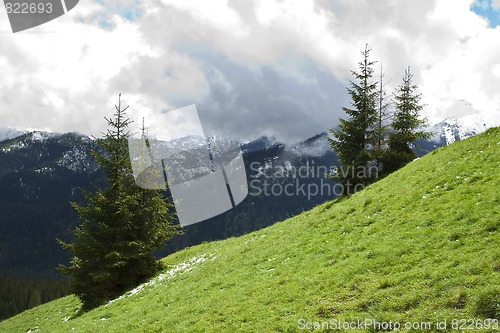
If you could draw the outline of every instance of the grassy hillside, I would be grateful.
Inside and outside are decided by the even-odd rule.
[[[500,318],[500,129],[496,128],[478,136],[435,151],[348,199],[327,203],[271,227],[240,237],[193,247],[164,258],[165,272],[146,285],[105,306],[84,314],[78,315],[79,303],[75,297],[66,297],[27,311],[0,324],[0,332],[201,332],[282,332],[313,331],[317,321],[317,332],[359,320],[363,326],[348,331],[376,331],[400,324],[402,332],[407,322],[426,331],[439,331],[436,322],[449,330],[463,324],[467,331],[494,332],[494,328],[480,330],[480,325],[496,327],[484,318]]]

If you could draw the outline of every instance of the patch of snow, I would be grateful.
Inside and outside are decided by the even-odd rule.
[[[61,136],[61,134],[48,132],[36,131],[28,132],[30,131],[20,131],[8,129],[0,129],[0,141],[4,141],[26,135],[25,137],[21,139],[16,143],[2,149],[3,152],[9,152],[13,150],[20,149],[24,148],[29,146],[30,142],[39,142],[43,143],[50,138]]]
[[[128,297],[132,296],[140,292],[146,287],[151,286],[155,286],[157,283],[166,279],[170,279],[182,273],[192,271],[196,265],[207,260],[212,260],[216,258],[216,256],[211,256],[207,257],[205,254],[197,258],[197,256],[178,264],[171,269],[165,272],[160,274],[155,278],[154,278],[149,281],[144,283],[129,291],[117,298],[108,302],[105,306],[122,299]]]
[[[32,142],[43,142],[50,138],[60,136],[60,134],[53,133],[47,132],[38,131],[34,131],[33,133],[32,131],[31,138]]]
[[[18,143],[10,145],[10,146],[2,148],[2,152],[9,152],[13,150],[20,149],[21,149],[28,146],[24,140],[22,140],[18,142]]]
[[[36,169],[35,168],[35,172],[41,174],[50,173],[54,171],[54,168],[48,167],[44,167]]]
[[[327,152],[331,151],[331,147],[327,140],[327,136],[321,136],[309,142],[306,142],[292,148],[292,151],[296,154],[300,156],[319,157],[324,156]]]
[[[243,145],[242,146],[242,151],[245,153],[249,153],[261,150],[267,150],[277,145],[281,145],[276,137],[273,136],[271,137],[264,136]]]
[[[166,278],[172,278],[176,276],[176,275],[185,271],[191,271],[194,266],[195,265],[202,262],[206,260],[206,259],[205,255],[198,258],[194,257],[188,261],[186,261],[177,265],[173,268],[169,270],[165,273],[163,273],[158,276],[158,280],[161,281]],[[216,257],[210,257],[211,260],[215,258]]]
[[[76,173],[82,173],[97,170],[97,166],[94,161],[86,150],[80,147],[74,147],[70,150],[65,152],[61,158],[57,161],[57,165],[64,167]]]

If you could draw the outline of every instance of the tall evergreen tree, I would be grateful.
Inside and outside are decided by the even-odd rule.
[[[419,139],[429,139],[432,134],[423,130],[428,126],[427,119],[419,117],[423,107],[421,100],[421,94],[417,93],[418,86],[413,83],[413,75],[411,74],[410,67],[405,71],[402,83],[396,90],[394,95],[395,111],[391,125],[392,129],[389,138],[389,147],[383,159],[384,169],[384,173],[390,173],[400,168],[417,157],[411,147],[414,142]]]
[[[95,193],[84,192],[87,205],[72,204],[81,218],[81,225],[75,229],[72,244],[59,241],[63,247],[71,252],[73,258],[69,266],[61,266],[60,270],[71,278],[70,285],[72,292],[81,299],[85,311],[116,297],[152,277],[161,267],[152,253],[179,232],[179,228],[173,224],[173,214],[170,206],[159,191],[143,189],[135,185],[129,157],[127,141],[130,134],[127,129],[131,122],[126,116],[127,107],[122,109],[120,97],[113,119],[105,118],[109,127],[103,138],[96,140],[101,149],[91,152],[103,170],[107,180],[107,187],[97,189]]]
[[[370,165],[373,159],[373,147],[378,141],[378,131],[377,126],[378,118],[377,103],[378,97],[377,82],[373,80],[374,71],[373,66],[376,62],[369,60],[370,50],[367,45],[362,53],[363,59],[359,64],[359,72],[351,71],[357,82],[350,80],[350,86],[347,90],[352,99],[351,108],[343,107],[343,111],[347,114],[348,119],[340,119],[340,130],[329,130],[335,138],[329,140],[331,146],[336,152],[343,166],[339,168],[335,177],[342,182],[344,195],[350,195],[355,191],[359,184],[366,184],[372,181],[372,177],[377,175],[371,175],[372,166]]]

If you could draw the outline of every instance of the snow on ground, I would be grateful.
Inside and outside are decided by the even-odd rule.
[[[129,291],[117,298],[108,302],[106,306],[116,301],[136,294],[143,290],[145,287],[152,286],[154,287],[156,284],[166,279],[170,279],[182,273],[192,271],[198,264],[207,260],[212,260],[216,258],[216,256],[209,256],[205,254],[199,257],[194,257],[190,259],[178,264],[171,269],[165,272],[160,274],[156,277],[147,282],[144,283]]]
[[[89,155],[87,151],[88,148],[84,146],[77,146],[79,147],[74,147],[70,150],[64,152],[62,157],[57,161],[57,165],[64,167],[76,173],[83,173],[93,171],[97,171],[98,166],[93,159],[89,158]]]
[[[50,138],[58,137],[62,135],[58,133],[40,131],[36,130],[37,131],[33,131],[31,137],[32,142],[43,142]]]

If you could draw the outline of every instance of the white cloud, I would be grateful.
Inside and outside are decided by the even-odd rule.
[[[111,32],[105,31],[98,26],[84,23],[72,22],[68,19],[56,20],[38,29],[38,33],[3,34],[1,38],[0,72],[5,73],[0,83],[0,99],[1,103],[0,116],[6,126],[19,127],[47,128],[57,131],[75,130],[99,135],[102,129],[102,118],[113,107],[109,102],[110,98],[116,99],[118,93],[110,90],[111,79],[142,55],[154,54],[150,47],[142,42],[137,26],[115,16],[116,28]],[[81,10],[91,13],[97,6],[83,6]]]
[[[210,1],[202,0],[180,1],[172,0],[161,0],[162,4],[174,7],[178,10],[188,13],[194,20],[198,20],[206,23],[211,27],[218,30],[223,33],[240,37],[245,35],[245,28],[240,16],[234,9],[228,6],[228,0],[212,0]]]
[[[373,49],[373,59],[383,62],[389,90],[398,85],[405,68],[410,64],[427,106],[424,113],[433,121],[465,112],[493,112],[500,104],[499,87],[500,30],[488,28],[488,23],[470,10],[473,0],[373,0],[369,1],[329,0],[274,1],[268,0],[238,1],[224,0],[204,1],[156,0],[147,2],[110,0],[99,1],[80,2],[69,14],[25,33],[0,35],[0,112],[1,126],[46,128],[56,131],[77,131],[98,135],[104,128],[103,116],[111,114],[119,92],[123,93],[124,104],[130,104],[135,117],[146,115],[154,122],[164,111],[195,103],[209,131],[218,131],[250,139],[266,133],[297,141],[335,126],[344,106],[349,103],[345,87],[366,43]],[[9,31],[6,14],[0,14],[0,30]],[[457,108],[462,99],[470,104],[471,108]],[[499,0],[494,0],[493,6],[499,6]]]

